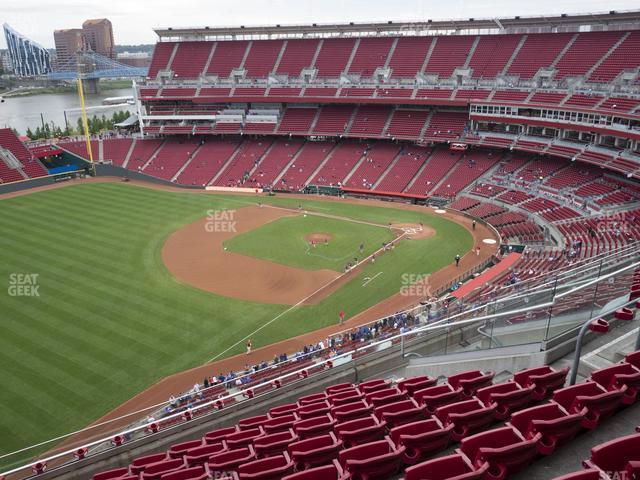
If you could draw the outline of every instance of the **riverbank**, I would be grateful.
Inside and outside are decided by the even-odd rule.
[[[23,97],[47,94],[72,93],[76,93],[76,88],[75,84],[69,84],[67,85],[63,85],[47,87],[30,87],[13,91],[5,94],[0,90],[0,94],[7,98]],[[100,87],[101,91],[105,91],[125,89],[132,87],[132,80],[104,80],[100,82]]]

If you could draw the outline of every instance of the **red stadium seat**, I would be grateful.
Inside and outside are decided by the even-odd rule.
[[[209,469],[214,478],[218,475],[231,471],[236,471],[239,466],[245,463],[255,460],[256,456],[252,446],[250,445],[246,447],[233,450],[228,450],[224,452],[214,455],[209,459],[208,464]]]
[[[494,422],[494,417],[495,407],[491,406],[484,406],[477,398],[472,399],[443,406],[437,409],[435,415],[444,425],[453,425],[452,435],[452,439],[458,441],[470,434],[474,433]]]
[[[618,472],[619,477],[633,479],[638,477],[640,473],[640,434],[634,434],[615,439],[592,448],[590,459],[583,462],[585,467],[597,469],[603,472]]]
[[[205,443],[210,444],[218,443],[223,440],[230,435],[238,432],[237,428],[234,426],[232,427],[228,427],[219,429],[209,432],[205,433],[204,439]]]
[[[380,379],[374,379],[369,381],[361,382],[357,387],[361,393],[365,394],[369,393],[388,387],[390,383],[388,380]]]
[[[628,387],[624,386],[619,390],[608,392],[602,387],[595,382],[587,381],[587,382],[567,387],[556,391],[553,396],[553,400],[565,408],[568,413],[580,413],[585,406],[587,408],[587,412],[582,422],[583,427],[589,429],[595,428],[604,419],[613,414],[620,405]]]
[[[282,405],[274,407],[269,410],[269,417],[274,418],[282,416],[289,415],[297,411],[298,404],[294,403]]]
[[[129,468],[129,472],[134,475],[138,475],[145,469],[147,465],[155,463],[160,462],[167,459],[167,455],[165,451],[161,453],[158,453],[139,457],[133,460],[130,464]]]
[[[338,392],[332,394],[328,396],[329,403],[333,406],[337,406],[356,401],[362,398],[360,391],[355,388],[351,388],[349,389],[345,389]]]
[[[327,399],[326,393],[322,392],[313,394],[301,397],[297,400],[297,404],[299,407],[310,404],[319,402]]]
[[[405,447],[403,458],[405,464],[412,465],[424,460],[436,453],[445,449],[449,445],[453,425],[443,426],[441,422],[436,418],[419,421],[402,425],[391,429],[389,436],[396,445]]]
[[[202,446],[202,438],[197,440],[190,441],[179,443],[180,444],[175,444],[170,447],[168,451],[168,457],[173,459],[178,458],[182,458],[186,452],[190,449],[195,448]]]
[[[343,450],[339,453],[339,461],[343,468],[350,478],[355,480],[376,479],[385,479],[391,477],[399,472],[402,467],[402,457],[404,453],[404,447],[396,448],[388,437],[383,440],[368,443]]]
[[[639,369],[640,369],[640,351],[636,351],[626,355],[624,360],[625,362],[630,364]]]
[[[253,461],[240,465],[237,470],[240,480],[278,480],[287,475],[293,473],[294,469],[294,465],[286,452],[279,455]]]
[[[238,423],[239,430],[247,430],[254,429],[263,425],[266,421],[271,418],[267,415],[260,415],[247,418],[242,418]]]
[[[413,397],[419,404],[424,406],[428,414],[435,414],[438,407],[459,401],[463,399],[463,392],[462,388],[455,388],[446,382],[445,384],[429,387],[419,390],[414,393]]]
[[[629,405],[634,403],[637,399],[640,386],[640,370],[628,363],[621,363],[595,371],[591,375],[591,379],[607,390],[610,391],[617,391],[626,386],[626,391],[623,397],[622,404]]]
[[[514,374],[513,381],[525,389],[530,386],[534,387],[533,399],[539,401],[551,396],[555,390],[564,386],[569,369],[568,367],[561,370],[556,370],[548,366],[541,366],[520,371]]]
[[[342,384],[337,384],[329,386],[325,390],[326,395],[328,396],[332,394],[336,393],[342,390],[354,388],[354,385],[350,383],[340,383]]]
[[[362,400],[354,402],[335,407],[331,409],[331,414],[338,422],[342,422],[359,418],[369,415],[372,411],[374,407],[368,405],[365,401]]]
[[[290,444],[288,448],[288,452],[295,464],[297,471],[304,470],[328,463],[337,458],[339,452],[342,448],[342,442],[336,438],[332,432],[327,434],[296,442]]]
[[[495,409],[495,415],[497,420],[504,420],[508,418],[512,412],[519,410],[530,404],[533,399],[533,395],[534,387],[520,387],[516,382],[506,382],[504,383],[481,388],[477,390],[476,397],[486,406],[494,405]]]
[[[334,431],[338,439],[340,439],[346,448],[384,438],[386,430],[384,423],[379,422],[375,416],[371,415],[339,423],[334,427]]]
[[[243,430],[233,434],[227,436],[224,442],[228,450],[232,450],[240,448],[246,446],[250,444],[257,438],[264,435],[264,431],[260,426],[258,428]]]
[[[331,408],[327,400],[319,402],[307,404],[302,406],[298,408],[298,415],[301,419],[305,419],[314,417],[324,415],[330,412]]]
[[[343,470],[340,464],[335,460],[330,464],[302,471],[286,476],[281,480],[342,480],[344,476]]]
[[[225,446],[223,442],[218,442],[220,443],[207,444],[187,451],[184,456],[185,461],[188,466],[191,467],[207,463],[208,459],[213,455],[225,451]]]
[[[383,405],[374,409],[374,413],[377,418],[386,423],[387,427],[392,428],[407,423],[415,422],[425,418],[425,413],[424,408],[419,406],[413,399],[407,399],[396,402]]]
[[[162,475],[182,469],[185,467],[183,459],[172,459],[153,463],[146,466],[140,477],[143,480],[154,480],[159,479]]]
[[[254,449],[258,458],[263,458],[277,455],[285,451],[290,443],[298,440],[297,436],[292,429],[287,430],[265,435],[255,439],[253,442]]]
[[[268,420],[262,424],[263,428],[267,434],[274,433],[292,428],[295,422],[299,420],[298,416],[293,413],[289,414],[284,414]]]
[[[541,436],[538,442],[538,452],[543,455],[548,455],[554,452],[557,447],[573,438],[582,428],[582,422],[587,412],[586,406],[580,413],[570,414],[562,407],[554,402],[533,407],[514,413],[511,417],[509,424],[515,428],[527,439],[534,439],[539,432]]]
[[[200,465],[195,467],[187,468],[162,475],[159,480],[205,480],[210,478],[208,471],[206,471],[204,466]]]
[[[537,453],[536,445],[540,438],[540,434],[531,439],[526,439],[513,427],[507,426],[483,432],[463,439],[459,450],[470,459],[476,468],[481,468],[487,461],[490,466],[484,479],[502,480],[508,475],[515,473],[523,468],[533,460]]]
[[[474,468],[470,461],[465,455],[459,454],[455,454],[427,461],[407,468],[405,472],[404,480],[480,480],[485,476],[489,468],[489,462],[484,463],[480,468]]]
[[[407,399],[407,393],[401,391],[394,387],[392,388],[385,388],[377,390],[371,393],[365,394],[365,399],[367,403],[375,407],[378,407],[390,403],[394,403],[403,400]]]
[[[407,392],[409,395],[413,396],[414,392],[429,387],[436,385],[438,379],[428,376],[421,376],[417,377],[414,377],[402,380],[397,383],[397,388],[401,391]]]
[[[490,372],[484,373],[478,370],[462,372],[448,377],[447,382],[448,383],[455,388],[462,387],[464,396],[469,398],[474,395],[477,389],[483,387],[491,385],[496,372]]]
[[[330,414],[324,414],[319,416],[313,417],[295,422],[293,428],[295,432],[301,440],[324,434],[333,431],[333,427],[338,422],[332,418]]]

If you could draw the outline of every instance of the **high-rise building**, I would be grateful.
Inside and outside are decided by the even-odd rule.
[[[48,74],[51,70],[51,60],[48,50],[17,32],[5,23],[3,27],[8,50],[8,54],[10,61],[11,69],[16,76],[25,77]]]
[[[61,71],[68,70],[75,70],[77,61],[76,56],[77,52],[86,50],[86,43],[83,31],[82,29],[62,29],[54,31],[54,39],[56,51],[56,60],[57,70]]]
[[[116,56],[112,26],[111,22],[105,18],[100,19],[90,19],[85,21],[82,26],[87,46],[89,49],[101,55],[115,60]]]

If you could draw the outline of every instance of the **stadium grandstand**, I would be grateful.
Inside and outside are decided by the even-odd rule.
[[[506,479],[622,480],[640,475],[640,131],[640,10],[594,14],[434,21],[156,29],[158,39],[147,76],[134,84],[138,125],[89,139],[94,163],[90,162],[84,138],[24,144],[8,129],[0,130],[0,195],[48,184],[70,175],[115,176],[176,189],[226,192],[325,195],[417,205],[442,214],[451,212],[496,234],[497,252],[475,269],[458,273],[411,308],[325,336],[323,341],[206,382],[122,416],[46,442],[47,448],[6,470],[0,479],[91,478],[95,480],[315,479],[498,480]]]

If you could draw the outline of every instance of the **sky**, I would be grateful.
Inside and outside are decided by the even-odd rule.
[[[156,37],[152,28],[159,27],[265,25],[275,24],[386,21],[417,21],[429,19],[480,18],[518,15],[523,16],[568,13],[601,12],[612,10],[630,10],[639,8],[638,0],[541,0],[526,2],[510,0],[321,0],[112,0],[105,1],[86,0],[1,0],[0,5],[0,23],[7,23],[19,32],[46,47],[53,48],[53,30],[63,28],[79,28],[85,19],[106,17],[112,21],[116,44],[155,43]],[[0,34],[0,48],[6,48],[4,36]]]

